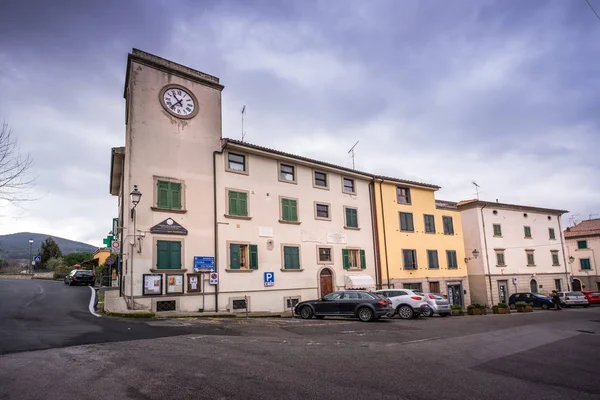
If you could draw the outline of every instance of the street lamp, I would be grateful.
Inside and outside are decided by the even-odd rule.
[[[31,272],[33,273],[34,268],[33,266],[32,249],[32,245],[34,241],[31,237],[29,240],[30,253],[29,251],[29,259]]]
[[[133,207],[131,210],[131,218],[133,219],[134,217],[135,209],[138,204],[141,200],[142,194],[138,189],[137,185],[134,185],[134,189],[130,194],[131,201],[133,205]]]
[[[136,226],[136,219],[137,221],[135,210],[136,207],[141,200],[142,194],[138,189],[137,185],[134,185],[134,190],[130,194],[131,201],[133,205],[131,212],[131,217],[133,220],[133,238],[134,240],[130,258],[130,270],[131,274],[130,281],[130,308],[135,310],[135,304],[133,298],[133,265],[134,249],[136,245],[136,235],[137,231]]]
[[[569,259],[569,263],[572,264],[575,260],[576,259],[572,256],[570,256]]]
[[[476,249],[475,248],[472,252],[473,257],[467,257],[464,259],[465,263],[469,263],[467,262],[472,259],[477,259],[480,254],[480,252]]]

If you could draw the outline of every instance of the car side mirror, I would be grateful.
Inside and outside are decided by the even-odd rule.
[[[327,301],[327,299],[324,295],[321,299],[321,301]]]

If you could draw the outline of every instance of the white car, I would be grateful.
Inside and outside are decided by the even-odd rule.
[[[565,307],[578,306],[582,306],[586,308],[589,307],[589,302],[583,293],[579,292],[572,291],[570,292],[558,292],[559,298],[560,298],[561,306]]]
[[[422,313],[424,309],[428,308],[427,303],[421,293],[410,289],[384,289],[375,291],[375,292],[384,296],[391,300],[394,311],[394,314],[398,314],[400,318],[405,319],[417,318]]]

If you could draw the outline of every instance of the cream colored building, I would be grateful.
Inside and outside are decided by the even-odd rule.
[[[120,292],[131,308],[157,311],[240,310],[246,295],[249,311],[282,311],[299,299],[309,299],[340,288],[374,288],[376,280],[370,185],[373,177],[352,170],[231,140],[221,138],[221,93],[223,87],[217,78],[135,49],[128,58],[125,88],[126,110],[126,146],[112,149],[110,192],[119,198],[120,225],[118,232],[122,252]],[[130,194],[137,189],[143,195],[138,204],[133,204]],[[195,268],[209,266],[214,259],[214,276]]]
[[[461,213],[470,289],[472,302],[490,305],[500,302],[507,303],[511,294],[518,292],[536,292],[547,295],[553,290],[569,290],[569,276],[560,220],[560,216],[568,211],[473,200],[458,202],[458,209]],[[472,255],[476,249],[480,255],[476,258]]]
[[[567,249],[567,256],[570,266],[572,290],[600,290],[600,274],[598,261],[600,263],[600,219],[590,219],[567,228],[564,232],[565,241]]]

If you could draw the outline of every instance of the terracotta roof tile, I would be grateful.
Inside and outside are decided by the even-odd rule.
[[[583,221],[574,226],[567,228],[564,232],[565,238],[569,238],[587,236],[593,236],[600,235],[600,219],[592,219]]]

